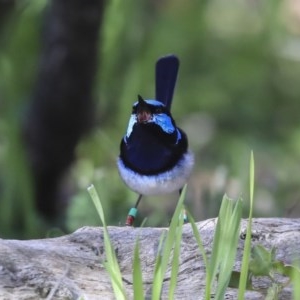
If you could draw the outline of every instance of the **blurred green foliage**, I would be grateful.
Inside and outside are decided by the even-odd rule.
[[[98,224],[98,220],[86,191],[88,184],[94,183],[102,198],[108,224],[124,223],[127,211],[135,201],[136,195],[123,185],[118,175],[115,162],[118,155],[120,140],[126,129],[132,103],[136,101],[137,93],[148,99],[154,97],[154,65],[157,58],[173,52],[179,56],[181,64],[172,110],[178,125],[188,133],[190,145],[196,156],[196,166],[188,187],[187,203],[196,220],[216,216],[224,192],[233,198],[248,194],[249,155],[252,148],[256,158],[256,184],[254,216],[300,216],[300,174],[299,170],[300,150],[300,13],[295,1],[223,1],[219,0],[203,1],[186,1],[174,0],[154,1],[108,0],[99,41],[99,70],[94,90],[97,107],[96,114],[97,126],[77,147],[77,159],[70,172],[75,191],[68,213],[67,222],[70,231],[80,226]],[[13,15],[0,32],[0,105],[1,109],[0,132],[0,222],[2,235],[17,235],[10,219],[17,218],[17,211],[27,214],[27,229],[31,231],[33,214],[32,210],[30,181],[26,175],[26,162],[18,134],[22,114],[31,96],[39,61],[41,25],[46,1],[32,0],[16,7]],[[147,225],[167,225],[177,199],[177,194],[143,199],[140,209],[141,217],[148,217]]]

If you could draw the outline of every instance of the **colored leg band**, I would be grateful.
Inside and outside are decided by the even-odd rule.
[[[133,217],[136,218],[137,214],[137,208],[131,208],[128,214],[128,215]]]

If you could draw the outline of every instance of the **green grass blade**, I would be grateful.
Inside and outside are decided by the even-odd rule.
[[[221,244],[220,246],[221,240],[222,232],[224,232],[224,227],[230,211],[230,206],[232,202],[231,201],[227,202],[227,196],[225,195],[222,200],[216,227],[214,235],[211,257],[209,261],[209,272],[211,276],[211,281],[215,278],[221,258],[219,254],[221,246]],[[212,281],[211,283],[210,281],[210,287],[211,285]]]
[[[253,151],[251,151],[250,162],[250,204],[249,217],[247,229],[246,238],[244,246],[244,250],[242,263],[240,280],[239,285],[238,300],[243,300],[246,289],[248,274],[250,256],[251,248],[251,238],[252,224],[253,206],[254,188],[255,168]]]
[[[124,289],[122,281],[119,280],[119,276],[118,275],[115,271],[115,269],[112,264],[107,261],[108,262],[104,262],[103,264],[109,274],[112,284],[114,292],[114,294],[116,297],[116,299],[127,299]]]
[[[110,276],[112,285],[116,299],[121,300],[126,299],[125,289],[123,285],[122,276],[117,260],[116,255],[111,243],[108,232],[107,227],[105,220],[103,208],[99,197],[96,190],[93,185],[88,187],[88,191],[92,199],[100,218],[103,225],[104,241],[105,252],[107,261],[104,265]]]
[[[207,257],[204,246],[203,245],[201,237],[197,227],[195,221],[192,216],[189,212],[188,210],[187,213],[189,222],[191,225],[193,232],[193,234],[196,240],[200,253],[202,256],[206,270],[208,269],[208,262]]]
[[[251,151],[250,164],[250,211],[252,215],[253,206],[254,192],[254,185],[255,173],[255,169],[254,156],[253,151]]]
[[[95,185],[90,185],[87,189],[89,193],[96,208],[97,212],[104,227],[108,226],[106,225],[104,213],[102,205],[98,194],[94,186]]]
[[[211,295],[211,288],[218,271],[218,283],[216,292],[216,299],[223,299],[227,287],[229,283],[232,270],[235,261],[235,257],[240,229],[240,225],[242,213],[242,199],[235,201],[231,200],[224,194],[221,205],[215,230],[211,256],[208,262],[206,277],[205,299],[210,299]]]
[[[171,221],[168,232],[165,239],[161,244],[163,248],[158,254],[153,281],[152,296],[152,300],[160,299],[160,296],[162,288],[164,276],[166,272],[168,264],[170,260],[171,253],[175,240],[181,212],[182,212],[184,199],[185,199],[186,189],[186,184],[183,189],[175,210],[174,214]]]
[[[220,236],[221,234],[219,218],[218,219],[214,235],[214,237],[211,255],[210,259],[209,259],[206,271],[206,280],[205,295],[205,299],[207,299],[207,300],[211,298],[211,291],[212,283],[215,277],[217,269],[218,264],[219,246]]]
[[[139,253],[139,242],[137,239],[135,246],[134,252],[133,271],[133,282],[134,296],[134,300],[143,300],[144,298],[143,285],[142,274],[140,258]]]
[[[196,240],[198,247],[199,251],[202,256],[206,272],[206,288],[205,292],[206,292],[210,295],[210,288],[208,288],[208,286],[211,282],[211,277],[210,270],[207,257],[204,246],[203,245],[201,237],[195,222],[192,216],[188,211],[187,213],[189,222],[190,222],[193,232],[193,234]],[[210,299],[210,296],[209,297],[209,298],[206,297],[205,299]]]
[[[174,295],[177,284],[177,279],[179,268],[179,261],[181,244],[182,234],[182,229],[184,221],[183,218],[179,218],[179,223],[177,229],[173,254],[172,266],[170,283],[168,300],[169,299],[175,299]]]
[[[299,268],[295,267],[296,268],[293,268],[292,278],[293,290],[293,299],[296,300],[300,299],[300,272]],[[297,264],[294,265],[297,266]],[[298,265],[299,267],[299,264]]]
[[[160,290],[159,281],[160,283],[163,279],[161,270],[162,256],[163,247],[165,239],[166,234],[167,233],[163,232],[160,238],[155,265],[153,280],[152,295],[152,299],[159,299],[160,295]]]
[[[233,208],[231,204],[228,206],[234,209],[231,212],[231,214],[228,219],[224,220],[226,223],[225,230],[222,234],[222,243],[220,243],[220,247],[221,247],[219,252],[222,256],[222,260],[220,261],[220,265],[218,281],[217,289],[216,294],[216,299],[224,299],[225,293],[229,283],[236,256],[237,246],[238,241],[240,232],[240,228],[242,213],[242,201],[240,198],[235,204]],[[229,199],[227,200],[233,202],[233,201]]]

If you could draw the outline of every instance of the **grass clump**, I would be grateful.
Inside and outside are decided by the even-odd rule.
[[[225,195],[222,200],[214,235],[210,258],[206,252],[197,226],[189,211],[187,214],[192,230],[206,269],[206,281],[204,295],[194,295],[198,297],[207,300],[211,299],[211,295],[214,294],[214,299],[224,299],[226,291],[228,287],[238,288],[238,299],[243,300],[247,289],[253,289],[251,282],[253,276],[267,276],[272,279],[272,285],[268,291],[268,296],[272,295],[276,298],[281,290],[288,284],[292,282],[294,286],[294,299],[299,299],[300,290],[296,284],[299,280],[300,276],[299,268],[287,265],[275,259],[275,249],[269,251],[259,245],[251,249],[251,238],[254,189],[254,156],[251,152],[250,163],[250,209],[243,254],[241,271],[233,271],[236,255],[241,225],[243,202],[240,197],[236,202]],[[170,270],[170,277],[168,295],[168,299],[174,299],[179,269],[179,261],[181,248],[182,232],[184,220],[183,216],[186,187],[185,185],[179,199],[168,230],[161,235],[154,270],[152,283],[151,300],[160,300],[166,271]],[[106,260],[104,264],[109,274],[116,299],[128,299],[123,283],[121,274],[114,250],[111,244],[100,199],[94,187],[90,186],[88,190],[95,205],[103,225]],[[140,300],[146,299],[143,283],[143,277],[139,252],[140,247],[138,238],[135,244],[133,262],[133,299]],[[275,272],[287,276],[290,280],[284,285],[276,282],[272,276]],[[268,264],[261,264],[262,256],[267,258]]]

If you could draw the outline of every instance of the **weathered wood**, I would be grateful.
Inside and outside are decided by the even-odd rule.
[[[69,235],[57,238],[38,240],[0,240],[0,299],[79,299],[114,299],[109,277],[102,263],[105,258],[102,228],[84,227]],[[140,239],[140,254],[146,295],[150,297],[153,269],[160,236],[167,228],[143,228],[109,227],[109,232],[118,258],[129,300],[133,298],[132,283],[132,265],[133,251],[136,239]],[[277,259],[289,263],[296,257],[300,257],[300,219],[277,219],[254,219],[252,245],[259,243],[270,249],[275,246]],[[203,299],[205,271],[202,259],[192,233],[191,225],[184,225],[176,299]],[[216,218],[197,223],[208,255],[211,250],[213,234],[216,222]],[[262,290],[247,292],[246,299],[265,299]],[[239,244],[235,268],[239,269],[244,241],[241,237]],[[258,278],[255,283],[256,288],[267,288],[270,283],[263,278]],[[167,299],[167,295],[170,273],[166,273],[162,299]],[[286,287],[280,299],[291,299],[291,287]],[[237,291],[229,288],[225,299],[236,299]],[[243,221],[242,230],[245,231],[246,221]]]

